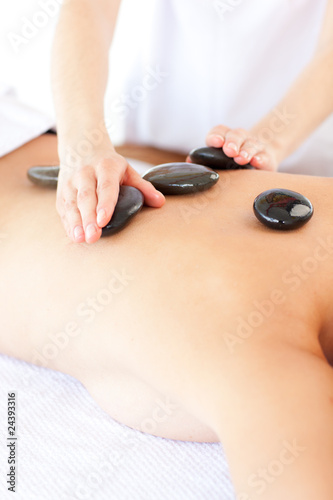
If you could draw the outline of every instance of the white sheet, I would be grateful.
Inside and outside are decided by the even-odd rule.
[[[54,119],[18,101],[12,88],[0,83],[0,158],[33,139],[41,135],[54,126]]]
[[[6,423],[7,393],[17,390],[18,437],[18,475],[16,500],[206,500],[234,500],[234,494],[221,444],[193,443],[168,440],[147,435],[129,428],[116,422],[100,409],[81,384],[69,376],[0,355],[0,498],[5,500],[13,498],[13,493],[6,491],[6,475],[8,471],[6,443],[7,432]]]

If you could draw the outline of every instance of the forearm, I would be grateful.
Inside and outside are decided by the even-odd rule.
[[[52,60],[52,79],[53,91],[57,120],[60,154],[66,143],[77,141],[84,136],[84,132],[96,128],[96,124],[104,124],[104,96],[108,75],[108,55],[120,2],[113,2],[106,17],[104,3],[100,1],[95,3],[88,0],[71,0],[66,2],[62,8],[54,42]]]
[[[329,48],[323,51],[318,52],[291,87],[286,95],[274,109],[252,128],[251,132],[263,142],[269,142],[278,153],[280,162],[298,148],[302,143],[333,111],[333,49]]]

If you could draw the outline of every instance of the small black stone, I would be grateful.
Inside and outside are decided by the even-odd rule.
[[[120,186],[118,201],[115,208],[113,215],[110,221],[102,230],[102,236],[109,236],[114,234],[124,228],[130,221],[141,209],[143,205],[144,199],[143,194],[137,189],[133,187],[129,186]]]
[[[152,183],[157,190],[167,195],[177,195],[194,193],[204,191],[215,185],[219,178],[218,174],[212,170],[202,165],[194,165],[190,163],[169,163],[154,167],[147,172],[142,178]]]
[[[35,184],[47,187],[56,188],[57,186],[59,171],[60,170],[59,166],[34,166],[29,169],[27,173],[29,180]]]
[[[259,221],[268,227],[274,229],[285,230],[296,229],[302,226],[310,220],[313,214],[313,207],[311,203],[307,198],[300,194],[286,189],[273,189],[264,192],[257,196],[254,202],[253,208],[256,216]]]
[[[203,147],[201,148],[195,149],[190,152],[189,156],[192,162],[192,163],[204,165],[213,169],[220,170],[252,169],[255,169],[249,163],[245,165],[240,165],[236,163],[233,159],[227,156],[221,148],[207,147]]]

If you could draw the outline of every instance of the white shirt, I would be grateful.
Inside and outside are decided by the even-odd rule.
[[[118,96],[108,103],[107,112],[118,127],[123,126],[125,140],[186,152],[195,147],[203,146],[209,129],[219,124],[248,129],[275,107],[314,54],[328,0],[123,0],[114,49],[125,63],[122,71],[118,71],[115,60],[110,72],[110,80],[118,85]],[[280,170],[322,175],[333,175],[333,115],[305,142],[300,149],[282,164]],[[275,125],[291,127],[296,117],[287,109],[277,109]],[[124,34],[129,42],[126,51],[119,41]]]

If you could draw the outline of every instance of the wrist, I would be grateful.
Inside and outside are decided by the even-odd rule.
[[[104,151],[115,152],[115,149],[112,143],[109,135],[104,123],[100,124],[93,123],[85,127],[75,128],[75,132],[64,132],[58,129],[58,152],[61,163],[62,162],[68,161],[69,157],[73,157],[74,161],[79,159],[84,160],[95,156],[98,151],[102,152]]]

